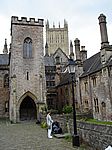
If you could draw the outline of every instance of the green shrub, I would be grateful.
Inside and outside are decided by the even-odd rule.
[[[112,122],[106,121],[101,121],[94,119],[86,119],[88,120],[84,120],[90,123],[98,124],[103,125],[101,124],[106,125],[112,125]]]
[[[41,128],[47,128],[47,126],[46,122],[43,121],[41,124]]]
[[[68,142],[72,140],[72,136],[70,135],[66,135],[65,138],[65,140],[69,141]]]
[[[63,108],[63,112],[66,114],[68,114],[72,113],[72,106],[69,105],[65,105]]]

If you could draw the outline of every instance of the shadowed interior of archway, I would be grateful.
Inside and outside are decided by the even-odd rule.
[[[36,112],[36,106],[34,101],[31,97],[27,96],[27,98],[26,96],[22,102],[21,101],[20,110],[20,119],[21,121],[28,120],[33,120],[37,118],[37,112],[36,114],[37,110]]]

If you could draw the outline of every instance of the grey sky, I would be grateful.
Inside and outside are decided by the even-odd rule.
[[[63,23],[65,18],[68,23],[69,31],[69,40],[75,41],[75,38],[79,38],[80,40],[81,45],[85,45],[87,50],[88,50],[88,57],[94,54],[100,50],[100,42],[101,44],[100,37],[100,32],[98,20],[98,16],[102,13],[107,16],[107,27],[109,39],[110,44],[111,44],[112,38],[111,34],[112,32],[112,7],[111,9],[112,4],[112,0],[1,0],[0,3],[0,18],[1,22],[0,27],[0,52],[2,53],[3,48],[4,44],[5,38],[7,38],[8,47],[10,43],[10,32],[11,20],[11,16],[15,16],[22,17],[24,16],[29,18],[31,17],[35,17],[36,19],[41,18],[45,20],[45,21],[48,19],[50,23],[51,28],[53,24],[54,21],[56,27],[57,26],[58,26],[59,21],[62,28],[63,27]]]

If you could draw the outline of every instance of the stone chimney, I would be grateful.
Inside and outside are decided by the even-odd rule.
[[[100,14],[99,18],[98,16],[100,28],[101,38],[101,48],[109,45],[108,38],[107,30],[106,23],[106,16],[102,14]]]
[[[74,42],[75,46],[75,51],[76,57],[76,61],[80,61],[81,60],[80,51],[80,41],[77,37]]]
[[[83,63],[87,58],[87,50],[85,50],[85,46],[81,46],[81,52],[80,50],[81,55],[81,59]]]
[[[76,60],[76,68],[75,66],[76,70],[76,80],[79,80],[80,75],[83,73],[83,66],[81,58],[80,45],[80,41],[77,37],[74,42],[75,46],[75,50]]]
[[[104,66],[105,64],[109,59],[111,55],[112,57],[112,46],[109,45],[108,38],[107,30],[106,23],[106,16],[102,14],[101,13],[98,19],[99,19],[100,30],[101,36],[101,49],[100,50],[101,62]]]

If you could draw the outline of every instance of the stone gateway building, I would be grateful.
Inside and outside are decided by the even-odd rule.
[[[45,76],[44,60],[43,39],[43,19],[39,19],[36,22],[34,18],[29,19],[28,21],[26,17],[22,17],[19,21],[18,17],[13,16],[11,19],[11,40],[10,51],[9,56],[6,51],[7,47],[6,43],[5,42],[4,48],[4,52],[5,54],[0,55],[1,57],[1,62],[0,79],[1,87],[0,91],[3,95],[0,99],[0,103],[1,107],[0,108],[2,113],[0,117],[8,116],[7,112],[9,111],[9,117],[12,122],[17,122],[21,120],[36,119],[38,113],[42,106],[46,104]],[[10,92],[10,97],[9,94],[9,90]],[[5,105],[5,109],[3,109],[4,107]]]

